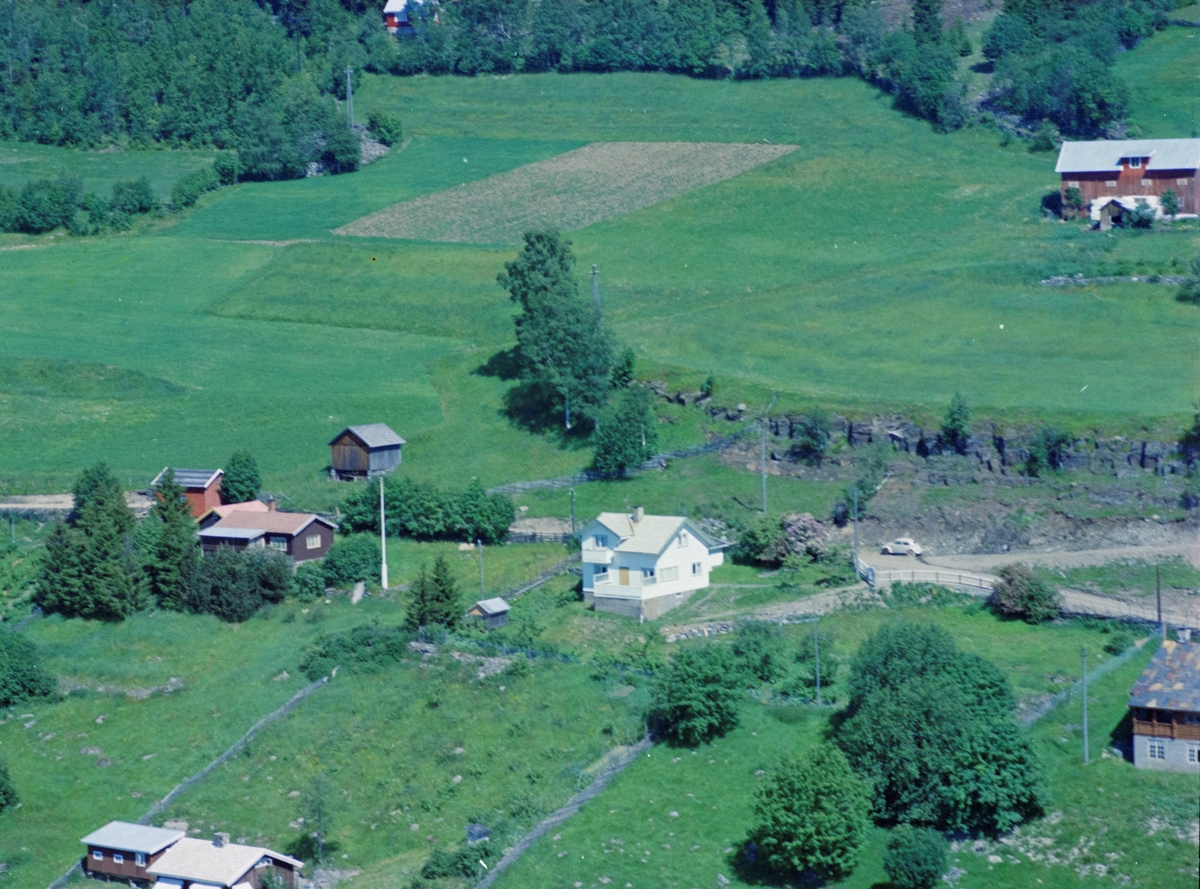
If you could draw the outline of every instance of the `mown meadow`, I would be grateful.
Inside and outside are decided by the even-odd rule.
[[[470,246],[334,237],[329,230],[391,204],[556,155],[593,140],[691,140],[789,143],[797,151],[743,175],[571,234],[581,276],[595,262],[610,329],[638,352],[638,375],[693,387],[712,374],[721,402],[801,408],[817,403],[851,413],[893,408],[933,421],[956,389],[968,396],[977,416],[1032,422],[1049,416],[1070,427],[1174,435],[1196,397],[1196,313],[1163,284],[1049,289],[1036,283],[1048,274],[1176,271],[1196,252],[1200,237],[1190,225],[1165,233],[1100,235],[1044,217],[1039,202],[1056,187],[1052,154],[1034,154],[984,128],[945,135],[894,110],[886,97],[855,79],[714,83],[664,75],[618,74],[492,78],[368,77],[359,92],[360,106],[400,112],[407,128],[404,145],[360,173],[288,182],[246,183],[206,195],[183,218],[169,217],[132,235],[81,239],[15,236],[0,258],[6,326],[0,334],[0,411],[7,433],[0,442],[0,484],[7,493],[63,490],[79,467],[104,458],[133,486],[144,485],[162,465],[219,465],[236,447],[250,448],[265,470],[268,488],[310,507],[332,508],[342,491],[323,479],[327,440],[346,422],[387,421],[409,441],[404,471],[440,481],[478,476],[486,485],[569,472],[588,463],[587,446],[517,429],[500,410],[507,383],[476,371],[512,340],[511,302],[494,280],[515,245]],[[164,195],[171,177],[202,161],[201,153],[83,154],[10,144],[5,169],[29,176],[77,171],[98,184],[144,168]],[[1195,42],[1171,29],[1121,58],[1152,71],[1140,84],[1170,92],[1177,67],[1158,60],[1184,58]],[[1183,119],[1170,118],[1154,135],[1187,135]],[[705,431],[688,423],[689,444]]]

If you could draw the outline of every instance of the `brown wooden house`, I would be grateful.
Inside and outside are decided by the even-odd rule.
[[[149,867],[156,863],[169,848],[187,834],[181,830],[175,830],[118,821],[114,821],[81,839],[87,850],[81,866],[88,876],[130,881],[150,881]]]
[[[192,469],[174,469],[175,481],[185,489],[185,497],[190,507],[192,517],[199,518],[213,508],[221,505],[221,480],[224,470]],[[158,486],[170,467],[164,467],[151,483]]]
[[[1180,215],[1200,214],[1200,139],[1153,139],[1149,140],[1104,140],[1085,142],[1064,142],[1055,168],[1061,177],[1061,193],[1065,204],[1068,189],[1077,187],[1094,214],[1103,198],[1143,197],[1157,210],[1162,195],[1169,190],[1174,191],[1180,203]]]
[[[1184,632],[1180,641],[1164,641],[1131,691],[1129,704],[1132,714],[1134,764],[1140,768],[1156,769],[1200,773],[1200,642],[1190,642],[1190,633]]]
[[[186,837],[175,842],[147,870],[161,889],[190,889],[194,886],[205,889],[258,889],[275,881],[266,879],[269,875],[276,877],[285,889],[296,889],[298,873],[304,865],[301,861],[266,848],[231,843],[228,833],[216,833],[212,841]]]
[[[330,442],[332,451],[330,472],[331,478],[344,479],[365,478],[388,473],[402,463],[402,446],[407,442],[384,423],[371,424],[347,427]]]
[[[314,514],[275,511],[273,500],[265,512],[245,510],[234,511],[199,532],[202,553],[211,554],[224,545],[238,551],[254,547],[266,547],[288,554],[296,563],[324,557],[332,546],[335,528],[332,522]]]

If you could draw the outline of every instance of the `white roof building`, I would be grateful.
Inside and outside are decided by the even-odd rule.
[[[722,564],[728,543],[709,536],[687,517],[647,515],[640,506],[631,513],[602,513],[581,530],[584,600],[599,610],[636,617],[654,619],[685,601],[694,592],[707,586],[712,568]]]
[[[1146,161],[1141,168],[1148,171],[1165,170],[1195,170],[1200,168],[1200,139],[1150,139],[1146,140],[1104,140],[1077,142],[1063,142],[1055,171],[1061,174],[1099,172],[1120,172],[1131,158]]]
[[[250,872],[258,868],[274,867],[283,875],[285,884],[294,885],[294,873],[304,866],[301,861],[265,848],[231,843],[220,834],[212,841],[184,837],[176,841],[146,872],[158,878],[156,885],[162,889],[175,889],[186,884],[204,884],[204,889],[215,889],[219,887],[232,887],[247,883]]]

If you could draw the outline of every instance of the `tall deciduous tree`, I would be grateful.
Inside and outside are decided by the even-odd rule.
[[[153,551],[145,566],[150,592],[161,607],[179,611],[186,607],[199,562],[199,551],[195,538],[196,524],[191,515],[183,487],[177,483],[173,470],[169,469],[156,489],[157,500],[146,521],[156,524]]]
[[[1041,776],[1034,753],[1013,719],[1014,696],[1006,679],[988,660],[959,651],[947,632],[935,627],[903,622],[883,627],[862,644],[851,665],[849,705],[835,739],[855,769],[871,786],[875,816],[883,820],[931,825],[943,830],[994,833],[1008,830],[1040,811]]]
[[[814,876],[821,880],[837,880],[849,874],[857,862],[858,853],[870,825],[870,799],[868,787],[851,769],[842,753],[832,745],[822,744],[806,758],[787,758],[769,773],[758,790],[755,808],[757,822],[749,835],[770,870],[786,878]]]
[[[595,435],[596,448],[592,468],[597,471],[621,475],[652,457],[657,447],[657,421],[652,406],[652,399],[648,390],[641,388],[619,389],[599,416],[599,428]]]
[[[27,637],[14,632],[0,630],[0,706],[7,707],[17,702],[33,698],[47,696],[55,692],[56,684],[54,677],[40,666],[36,647]]]
[[[737,726],[740,673],[725,647],[708,646],[681,650],[656,685],[656,715],[670,741],[679,745],[693,747],[724,735]]]
[[[228,503],[241,503],[256,499],[262,487],[262,482],[255,458],[248,451],[238,450],[233,453],[225,468],[221,484],[222,499]]]
[[[572,415],[592,417],[605,402],[609,388],[614,349],[604,332],[599,311],[591,302],[581,298],[573,272],[574,260],[569,241],[564,241],[555,230],[527,231],[523,251],[498,277],[498,282],[509,291],[511,298],[522,310],[515,320],[518,347],[524,379],[541,388],[563,408],[565,427],[571,429]]]

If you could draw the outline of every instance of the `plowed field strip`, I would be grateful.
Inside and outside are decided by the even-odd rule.
[[[385,208],[333,230],[340,235],[485,244],[516,242],[530,228],[552,226],[569,231],[648,207],[692,190],[727,179],[794,151],[797,146],[764,144],[611,142],[590,144],[547,160]]]

